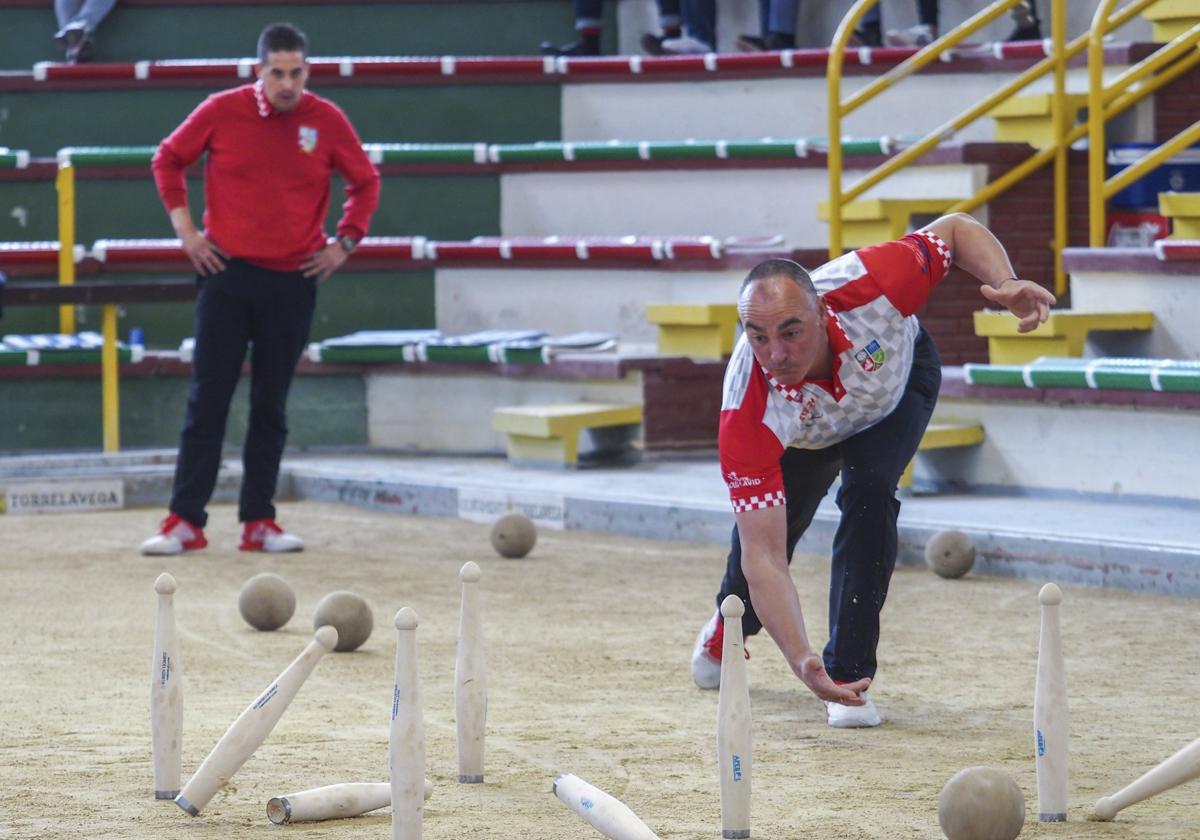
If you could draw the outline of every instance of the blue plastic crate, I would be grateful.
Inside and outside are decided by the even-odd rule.
[[[1136,209],[1157,209],[1159,192],[1200,192],[1200,146],[1194,146],[1177,155],[1155,170],[1114,195],[1109,206]],[[1108,178],[1121,171],[1157,145],[1149,142],[1112,145],[1107,157]]]

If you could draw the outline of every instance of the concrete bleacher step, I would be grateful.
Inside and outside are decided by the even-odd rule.
[[[978,446],[984,441],[984,431],[981,423],[974,420],[962,420],[935,417],[926,428],[918,447],[918,452],[927,452],[935,450],[950,450]],[[899,488],[912,488],[914,480],[915,459],[907,465],[898,482]]]
[[[1168,238],[1175,240],[1194,240],[1200,238],[1200,193],[1165,192],[1158,195],[1159,213],[1171,220],[1171,232]]]
[[[1025,142],[1037,148],[1045,148],[1054,144],[1056,140],[1053,119],[1053,96],[1047,92],[1014,97],[988,112],[995,124],[995,139],[999,142]],[[1065,96],[1066,112],[1065,126],[1069,129],[1079,123],[1079,111],[1087,106],[1087,93],[1069,93]]]
[[[738,329],[739,318],[736,305],[732,303],[677,304],[650,303],[646,307],[646,320],[658,327],[657,348],[660,353],[682,355],[691,357],[721,359],[732,352]]]
[[[1141,14],[1152,23],[1153,37],[1155,41],[1165,43],[1182,34],[1200,21],[1200,6],[1193,0],[1159,0]]]
[[[863,247],[902,237],[925,221],[941,215],[959,199],[940,197],[922,199],[906,198],[868,199],[853,201],[843,205],[841,214],[843,246],[855,248]],[[818,217],[827,223],[831,217],[829,202],[821,202],[818,206]]]
[[[598,458],[618,458],[630,452],[643,417],[641,405],[578,402],[541,405],[505,406],[496,408],[492,415],[493,429],[506,434],[508,460],[515,465],[576,467],[580,464],[580,435],[586,431],[593,437],[593,450]]]
[[[1082,357],[1090,333],[1097,332],[1136,331],[1149,331],[1155,328],[1155,314],[1149,311],[1103,312],[1052,310],[1047,321],[1032,332],[1018,333],[1018,319],[1009,312],[979,311],[974,314],[975,333],[988,338],[988,357],[992,364],[1023,364],[1043,356]]]

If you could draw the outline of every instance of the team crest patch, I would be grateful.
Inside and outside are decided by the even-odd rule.
[[[873,340],[860,350],[855,353],[855,359],[865,371],[872,372],[883,366],[886,360],[886,353],[877,340]]]
[[[299,129],[299,135],[298,139],[301,150],[310,154],[316,149],[318,141],[318,132],[316,128],[301,126]]]

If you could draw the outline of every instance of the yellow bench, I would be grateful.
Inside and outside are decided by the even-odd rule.
[[[738,321],[736,304],[649,304],[646,308],[646,320],[659,326],[657,348],[660,353],[701,358],[721,358],[732,352]]]
[[[643,414],[641,405],[578,402],[546,405],[498,407],[493,412],[492,428],[507,435],[507,454],[510,461],[520,464],[555,464],[565,467],[579,466],[579,434],[585,430],[612,431],[612,435],[601,435],[603,452],[626,450],[638,426],[642,423]]]
[[[995,139],[999,142],[1025,142],[1037,148],[1045,148],[1055,144],[1052,107],[1053,99],[1052,94],[1031,94],[1009,98],[987,113],[995,120]],[[1078,111],[1087,105],[1087,94],[1066,94],[1066,124],[1069,129],[1077,123]]]
[[[1184,33],[1200,20],[1200,10],[1194,0],[1160,0],[1142,12],[1142,16],[1152,22],[1152,40],[1159,43],[1165,43]]]
[[[936,418],[928,425],[917,451],[974,446],[981,444],[984,438],[983,428],[979,422],[970,420],[962,421]],[[910,488],[913,481],[914,462],[910,461],[899,481],[899,488]]]
[[[1026,364],[1041,356],[1082,357],[1087,336],[1090,331],[1115,330],[1149,331],[1155,326],[1152,312],[1094,312],[1052,311],[1047,321],[1032,332],[1018,333],[1018,319],[1008,311],[987,311],[974,312],[974,327],[976,335],[987,337],[989,360],[992,364]]]
[[[954,198],[928,198],[924,199],[867,199],[850,202],[842,206],[843,246],[850,248],[864,247],[900,238],[909,233],[912,215],[939,216],[961,199]],[[820,202],[818,206],[819,218],[827,222],[831,219],[829,202]]]
[[[1165,192],[1158,195],[1159,213],[1172,219],[1172,232],[1168,238],[1189,240],[1200,239],[1200,193]]]

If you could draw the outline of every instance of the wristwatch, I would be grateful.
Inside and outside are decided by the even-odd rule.
[[[345,235],[337,238],[335,241],[341,248],[345,254],[349,255],[355,250],[358,244],[358,241],[349,235]]]

